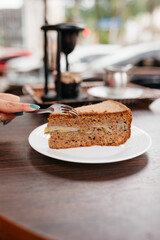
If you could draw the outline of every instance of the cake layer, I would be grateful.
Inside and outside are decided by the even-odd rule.
[[[76,147],[97,145],[105,146],[116,146],[125,143],[130,136],[131,132],[131,127],[132,115],[130,109],[124,105],[114,101],[109,100],[104,102],[97,104],[80,107],[76,109],[78,113],[78,118],[75,118],[68,114],[50,114],[48,124],[44,132],[50,134],[49,145],[50,148],[57,148],[55,149],[64,148]]]
[[[127,129],[123,127],[121,129],[120,125],[118,128],[122,130],[115,131],[117,126],[115,126],[115,127],[111,129],[107,129],[103,127],[99,128],[93,128],[89,130],[91,131],[82,132],[84,131],[66,132],[61,132],[57,131],[53,132],[50,133],[49,146],[51,148],[59,149],[61,148],[65,148],[82,147],[96,145],[105,146],[117,146],[121,144],[125,143],[130,136],[130,131]]]

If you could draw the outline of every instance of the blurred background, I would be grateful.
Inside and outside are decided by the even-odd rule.
[[[44,55],[43,48],[44,41],[41,26],[46,23],[53,24],[68,22],[84,23],[85,29],[80,33],[76,47],[69,57],[71,69],[77,71],[82,71],[84,73],[84,79],[89,79],[91,75],[97,76],[107,64],[118,65],[122,65],[130,63],[140,67],[150,67],[150,71],[144,74],[140,72],[133,77],[132,81],[155,88],[160,88],[160,4],[159,0],[145,0],[141,1],[137,0],[44,0],[6,0],[0,2],[0,92],[12,92],[20,94],[23,85],[28,84],[44,83],[43,60]],[[48,35],[48,45],[50,50],[48,58],[50,71],[55,70],[55,62],[57,39],[56,33],[50,32]],[[64,67],[64,61],[62,56],[62,71]]]

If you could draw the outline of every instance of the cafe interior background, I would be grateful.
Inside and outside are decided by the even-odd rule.
[[[103,77],[100,77],[104,67],[113,56],[125,52],[120,61],[130,63],[139,66],[156,68],[156,72],[152,71],[152,74],[148,74],[148,82],[144,83],[142,74],[138,79],[138,84],[143,85],[147,84],[152,88],[159,88],[160,77],[158,72],[160,65],[159,58],[160,60],[160,39],[160,4],[158,0],[146,0],[142,1],[136,0],[56,0],[6,0],[0,2],[0,92],[7,92],[22,95],[27,93],[25,89],[26,85],[44,84],[44,33],[41,29],[42,25],[49,24],[55,25],[61,23],[79,23],[84,25],[84,29],[80,31],[76,45],[73,51],[68,56],[71,71],[81,71],[84,81],[98,80],[97,78],[103,81]],[[49,84],[54,83],[53,71],[56,69],[57,31],[50,31],[47,38],[48,54],[48,58]],[[65,56],[61,52],[61,72],[65,71]],[[142,51],[139,56],[137,51],[139,45]],[[150,49],[151,45],[157,47],[157,49]],[[137,78],[133,78],[132,81],[137,80]],[[133,54],[133,59],[129,56]]]

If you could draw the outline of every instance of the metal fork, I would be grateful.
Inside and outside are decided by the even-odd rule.
[[[52,114],[59,113],[68,113],[75,117],[78,117],[78,113],[77,112],[73,107],[63,104],[54,104],[48,107],[49,108],[36,110],[34,112],[41,114],[44,113],[54,113]]]

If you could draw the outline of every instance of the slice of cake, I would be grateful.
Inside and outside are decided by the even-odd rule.
[[[78,118],[73,117],[72,115],[63,113],[59,114],[50,114],[48,123],[45,129],[45,134],[50,134],[49,143],[49,147],[55,149],[61,149],[79,147],[83,147],[95,145],[106,146],[117,146],[125,143],[129,139],[131,134],[131,129],[132,115],[130,109],[124,105],[115,101],[109,100],[97,104],[89,105],[76,108],[78,114]]]

